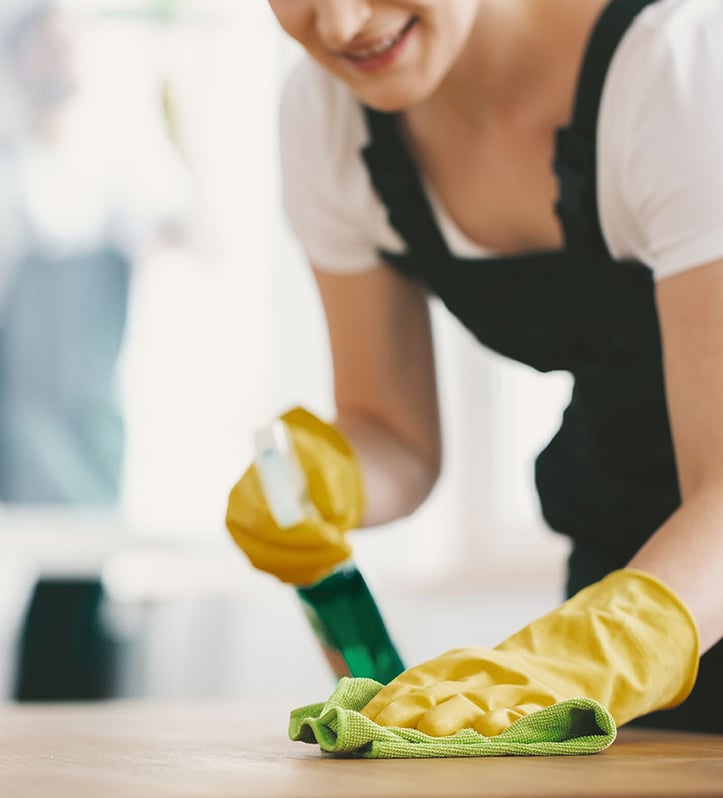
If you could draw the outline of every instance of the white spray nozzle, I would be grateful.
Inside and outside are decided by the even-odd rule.
[[[298,460],[284,422],[278,419],[267,426],[257,431],[255,435],[256,458],[255,463],[267,503],[277,526],[283,529],[292,527],[315,515],[313,504],[310,501],[306,476]]]

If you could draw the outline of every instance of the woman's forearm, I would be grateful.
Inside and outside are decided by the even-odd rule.
[[[723,484],[713,483],[696,490],[639,551],[629,565],[657,576],[673,589],[687,605],[698,624],[702,653],[712,647],[723,635]]]
[[[720,423],[720,410],[723,399],[723,317],[720,312],[723,295],[723,259],[660,280],[656,285],[656,299],[663,347],[666,393],[683,504],[640,550],[630,564],[655,574],[676,591],[691,610],[699,626],[702,652],[723,637],[723,428]]]

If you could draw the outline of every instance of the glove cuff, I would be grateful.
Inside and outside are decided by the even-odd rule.
[[[521,654],[527,662],[527,670],[563,697],[586,696],[597,700],[608,708],[619,725],[656,710],[670,708],[682,702],[691,692],[697,676],[699,653],[698,629],[692,615],[680,597],[658,578],[637,569],[620,569],[582,590],[555,610],[534,622],[499,645],[499,650]]]
[[[663,704],[654,709],[667,709],[677,706],[685,700],[691,692],[697,679],[700,654],[700,641],[697,623],[689,608],[678,594],[668,585],[657,577],[647,572],[632,568],[626,568],[610,573],[603,581],[609,580],[614,585],[635,580],[639,583],[646,598],[652,605],[641,610],[645,615],[656,613],[660,619],[657,625],[659,632],[675,645],[669,647],[672,655],[667,664],[673,674],[675,663],[682,678],[679,690]],[[649,645],[647,655],[657,659],[659,655],[654,645]]]

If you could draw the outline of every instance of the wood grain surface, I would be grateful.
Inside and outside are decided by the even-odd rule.
[[[120,703],[49,706],[0,705],[0,797],[5,798],[117,798],[234,798],[241,796],[308,798],[470,798],[474,795],[487,798],[647,796],[685,798],[689,796],[723,796],[723,737],[623,729],[617,742],[604,753],[581,757],[510,757],[448,760],[358,760],[334,758],[321,754],[318,748],[286,739],[287,707],[138,703]]]

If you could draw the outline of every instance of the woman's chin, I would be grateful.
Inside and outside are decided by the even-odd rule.
[[[402,112],[412,107],[422,101],[430,94],[429,90],[425,90],[423,86],[406,84],[397,86],[372,87],[368,86],[363,87],[355,86],[350,87],[355,94],[362,103],[376,110],[389,113]]]

